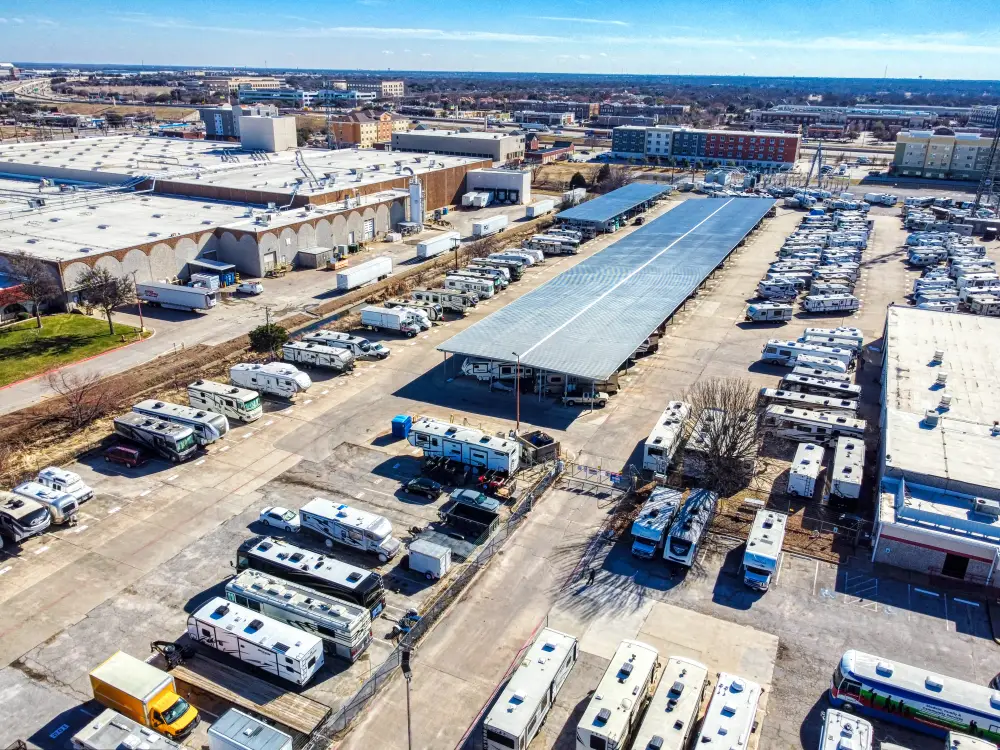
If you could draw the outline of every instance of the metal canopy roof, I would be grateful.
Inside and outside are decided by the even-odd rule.
[[[606,380],[664,320],[668,319],[775,204],[773,199],[750,198],[689,200],[460,333],[437,348],[441,351],[512,363],[517,352],[523,365],[593,380]]]
[[[603,223],[663,194],[668,193],[673,187],[669,185],[635,182],[557,214],[555,219]]]
[[[194,266],[204,268],[213,271],[222,272],[235,270],[235,265],[228,263],[221,262],[216,260],[204,258],[196,258],[188,261],[188,264]]]

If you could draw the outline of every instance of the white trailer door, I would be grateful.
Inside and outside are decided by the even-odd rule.
[[[374,238],[375,234],[375,219],[366,219],[363,223],[363,240],[370,240]]]
[[[469,453],[469,464],[476,467],[493,468],[488,466],[489,464],[489,455],[487,451],[477,448],[470,448]]]
[[[264,254],[263,259],[263,264],[264,272],[270,271],[274,269],[276,264],[276,252],[270,252]]]

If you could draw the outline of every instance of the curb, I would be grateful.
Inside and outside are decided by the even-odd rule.
[[[155,329],[149,329],[149,334],[146,338],[138,339],[129,343],[95,354],[79,360],[73,361],[32,376],[1,386],[0,391],[2,391],[55,373],[67,368],[75,366],[84,362],[90,361],[114,352],[120,351],[131,346],[149,341],[154,337],[156,333]]]

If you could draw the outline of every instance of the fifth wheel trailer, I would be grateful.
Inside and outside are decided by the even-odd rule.
[[[419,418],[413,424],[407,440],[414,446],[423,449],[425,457],[444,457],[464,464],[513,475],[519,469],[520,447],[516,440],[500,437],[489,436],[478,430],[428,418]]]

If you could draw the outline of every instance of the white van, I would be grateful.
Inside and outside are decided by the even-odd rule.
[[[187,390],[189,403],[191,407],[215,412],[244,423],[249,423],[259,419],[263,412],[259,392],[227,384],[200,379],[189,385]]]
[[[291,400],[298,393],[307,391],[312,382],[308,375],[291,365],[278,362],[262,364],[240,363],[233,366],[230,370],[230,382],[235,385]]]

